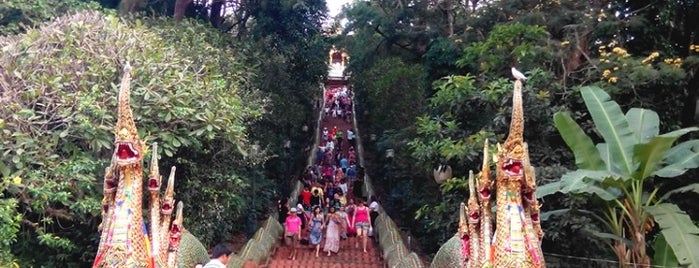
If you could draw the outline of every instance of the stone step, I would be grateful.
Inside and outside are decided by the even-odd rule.
[[[351,246],[347,241],[343,241],[338,254],[333,254],[328,257],[326,252],[322,252],[322,247],[318,257],[315,256],[315,248],[310,248],[309,246],[303,245],[298,249],[296,261],[287,259],[291,252],[291,248],[284,246],[279,246],[269,262],[267,267],[274,268],[292,267],[307,268],[321,267],[325,268],[340,267],[356,267],[379,268],[384,267],[380,250],[370,240],[367,246],[367,251],[365,254],[361,248],[355,248],[353,243]]]

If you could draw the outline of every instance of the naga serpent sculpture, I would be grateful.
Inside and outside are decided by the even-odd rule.
[[[509,136],[502,146],[497,145],[495,181],[491,178],[491,173],[487,139],[484,146],[484,158],[481,172],[476,179],[471,171],[469,175],[469,194],[468,205],[461,204],[460,213],[459,229],[453,238],[449,239],[440,249],[433,260],[432,267],[465,267],[472,268],[495,267],[517,267],[534,268],[545,267],[544,257],[540,247],[543,234],[539,219],[540,206],[535,195],[536,185],[534,168],[530,164],[527,145],[523,139],[524,123],[522,99],[522,82],[518,79],[514,85],[512,117]],[[494,183],[495,189],[494,205],[491,196]],[[495,205],[495,218],[493,223],[492,209]]]
[[[197,239],[183,228],[182,201],[174,208],[174,182],[175,166],[171,169],[166,190],[161,200],[160,194],[161,178],[158,167],[157,142],[152,145],[150,170],[147,182],[149,197],[149,225],[145,223],[143,217],[143,157],[146,153],[145,143],[139,138],[130,106],[130,64],[125,64],[118,97],[118,117],[115,129],[115,148],[111,163],[106,170],[104,178],[104,196],[102,202],[102,222],[99,228],[101,233],[97,254],[92,267],[163,267],[172,268],[182,264],[192,268],[195,263],[208,261],[206,250]],[[177,212],[172,220],[172,213],[175,208]]]

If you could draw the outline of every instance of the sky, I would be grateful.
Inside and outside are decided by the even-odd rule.
[[[329,16],[334,17],[341,11],[342,5],[346,4],[351,2],[351,0],[326,0],[326,3],[329,10]]]

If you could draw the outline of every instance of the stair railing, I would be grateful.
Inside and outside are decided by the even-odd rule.
[[[419,268],[424,267],[423,262],[416,253],[412,252],[406,247],[401,235],[400,230],[384,209],[380,209],[374,225],[374,235],[377,239],[384,259],[386,261],[389,268]],[[359,132],[356,116],[356,107],[353,95],[352,106],[352,112],[353,128],[355,131],[355,137],[357,145],[357,153],[359,156],[359,164],[364,167],[364,150],[362,145],[360,131]],[[373,196],[375,193],[371,180],[367,172],[364,172],[363,185],[363,192],[364,196]]]

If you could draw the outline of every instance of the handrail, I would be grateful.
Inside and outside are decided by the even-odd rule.
[[[385,260],[390,268],[396,267],[405,268],[414,268],[424,267],[423,262],[416,253],[409,251],[405,245],[398,228],[394,221],[386,214],[384,209],[380,209],[379,214],[374,225],[374,235],[377,239]],[[358,127],[356,115],[356,103],[353,96],[352,114],[353,124],[357,146],[357,152],[359,156],[359,164],[364,167],[364,151],[361,140],[361,136]],[[364,186],[363,193],[368,197],[373,196],[375,193],[369,176],[364,171]]]

